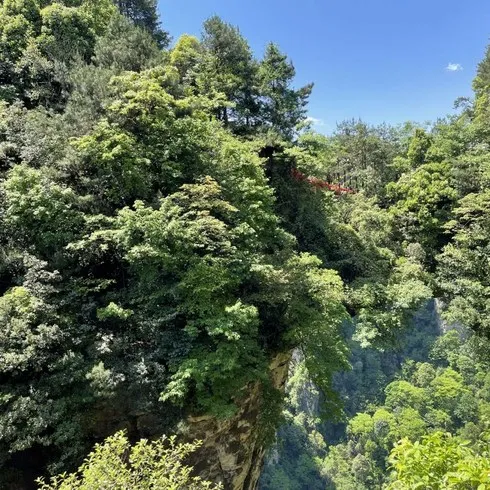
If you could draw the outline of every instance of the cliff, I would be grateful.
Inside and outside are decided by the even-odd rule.
[[[196,472],[204,479],[222,483],[226,490],[253,490],[257,488],[266,449],[261,439],[258,421],[260,415],[261,391],[259,382],[245,388],[242,396],[237,398],[238,409],[235,415],[228,419],[220,420],[210,416],[189,417],[181,430],[187,440],[197,439],[203,441],[203,445],[195,455],[192,462]],[[274,387],[283,391],[287,381],[291,352],[277,354],[272,360],[269,367],[271,380]]]

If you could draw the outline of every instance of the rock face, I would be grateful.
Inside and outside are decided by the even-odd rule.
[[[445,305],[441,299],[437,299],[433,301],[435,306],[435,311],[437,315],[440,332],[442,335],[452,330],[455,330],[466,337],[468,333],[464,326],[459,323],[449,323],[443,318],[443,314]]]
[[[198,439],[204,443],[194,456],[191,462],[197,474],[207,480],[222,483],[225,490],[253,490],[257,488],[265,453],[265,449],[259,439],[258,421],[260,405],[260,385],[256,382],[246,388],[242,397],[236,400],[239,409],[231,419],[219,420],[211,416],[189,417],[184,425],[182,431],[188,439],[193,440]],[[275,388],[283,390],[287,379],[291,352],[276,355],[272,360],[269,367],[271,379]]]

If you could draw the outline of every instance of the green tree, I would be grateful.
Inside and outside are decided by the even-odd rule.
[[[386,125],[370,126],[360,120],[347,120],[338,125],[334,134],[334,143],[337,147],[335,164],[328,170],[332,178],[355,189],[364,191],[369,197],[378,196],[380,201],[385,201],[385,186],[394,180],[397,173],[394,162],[395,157],[403,152],[405,146],[404,141],[404,131]]]
[[[385,404],[391,408],[394,409],[406,407],[411,407],[422,412],[429,401],[427,394],[423,388],[419,388],[402,379],[401,381],[395,381],[389,384],[385,389],[386,397]]]
[[[132,71],[139,72],[157,65],[163,62],[163,55],[156,43],[145,29],[132,25],[129,20],[122,16],[114,15],[111,20],[104,35],[97,38],[94,50],[94,56],[93,61],[99,67],[110,70],[112,75],[124,71]]]
[[[223,21],[218,16],[214,16],[205,21],[202,44],[206,52],[200,65],[198,84],[201,91],[214,97],[222,94],[227,102],[217,108],[217,118],[239,133],[248,131],[250,127],[255,125],[258,112],[257,97],[255,83],[257,67],[250,48],[247,41],[241,34],[238,28]]]
[[[20,0],[15,2],[7,1],[0,5],[0,55],[3,60],[0,75],[0,97],[10,102],[20,98],[28,108],[40,104],[60,108],[66,100],[69,88],[67,77],[67,67],[80,58],[88,62],[93,54],[96,38],[104,32],[116,10],[110,0],[96,2],[85,0],[73,6],[50,2],[40,5],[32,0]]]
[[[197,77],[199,64],[201,63],[203,55],[203,48],[200,42],[196,37],[188,35],[182,35],[177,41],[170,54],[170,62],[177,68],[181,82],[187,85],[195,86]]]
[[[391,210],[395,216],[402,236],[407,242],[419,243],[423,246],[426,253],[429,265],[433,265],[434,256],[447,242],[444,227],[451,217],[452,209],[457,198],[457,194],[451,183],[450,167],[448,163],[429,163],[420,166],[411,173],[403,175],[397,182],[388,185],[388,195],[393,203]]]
[[[427,134],[425,130],[418,128],[411,139],[408,149],[407,156],[412,168],[416,168],[425,163],[427,163],[427,154],[432,144],[432,138],[430,134]]]
[[[444,248],[442,253],[439,257],[438,276],[444,297],[448,303],[446,314],[449,321],[462,323],[477,332],[489,337],[490,328],[488,313],[490,305],[490,278],[488,268],[490,236],[490,194],[487,190],[477,194],[469,194],[462,199],[454,212],[456,220],[450,222],[447,226],[454,234],[453,240]]]
[[[128,489],[141,490],[151,488],[185,488],[190,490],[221,489],[221,485],[214,484],[192,475],[192,468],[185,465],[185,459],[200,446],[200,442],[177,444],[175,437],[165,438],[151,442],[143,438],[132,447],[127,437],[123,432],[119,432],[109,438],[102,444],[97,445],[80,467],[77,472],[53,477],[48,483],[42,479],[38,480],[39,490],[73,490],[106,489]]]
[[[423,438],[421,442],[411,442],[406,438],[395,446],[390,457],[390,462],[395,471],[392,477],[392,482],[387,488],[391,490],[399,490],[416,488],[447,489],[452,488],[456,489],[473,488],[484,489],[490,486],[488,449],[480,454],[468,447],[468,444],[448,434],[437,432]]]
[[[170,37],[168,33],[161,29],[157,8],[157,0],[113,0],[115,4],[123,15],[132,21],[135,25],[144,29],[149,32],[157,43],[162,48],[167,47],[170,42]]]
[[[293,89],[292,84],[296,72],[293,64],[288,60],[287,56],[280,51],[277,45],[270,43],[267,47],[263,58],[260,63],[258,75],[260,95],[262,100],[265,127],[273,130],[286,139],[291,139],[296,133],[299,124],[305,121],[307,112],[306,106],[314,84],[307,85],[299,89]]]

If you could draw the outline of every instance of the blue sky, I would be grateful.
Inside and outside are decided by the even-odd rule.
[[[395,124],[408,120],[424,122],[452,112],[453,102],[458,96],[471,96],[471,84],[477,64],[483,56],[490,34],[490,0],[215,0],[159,0],[159,8],[164,28],[176,38],[183,33],[200,35],[203,21],[214,14],[239,27],[258,57],[262,55],[265,45],[270,41],[277,42],[293,61],[297,72],[297,86],[312,81],[316,84],[310,102],[310,116],[320,121],[315,129],[328,133],[342,120],[359,117],[372,124],[384,122]],[[447,69],[450,63],[454,65],[452,71]]]

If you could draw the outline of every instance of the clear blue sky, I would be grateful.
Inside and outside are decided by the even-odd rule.
[[[200,36],[203,20],[214,14],[239,27],[258,57],[262,55],[264,47],[268,41],[277,42],[293,61],[297,71],[297,85],[313,81],[315,86],[310,105],[310,116],[322,121],[316,129],[323,132],[330,132],[338,121],[355,117],[376,124],[384,121],[395,124],[408,120],[421,122],[432,120],[451,112],[455,97],[471,95],[471,84],[477,64],[482,57],[490,35],[490,0],[211,0],[159,0],[159,8],[164,28],[176,39],[182,32]],[[450,63],[456,65],[454,72],[447,69]]]

